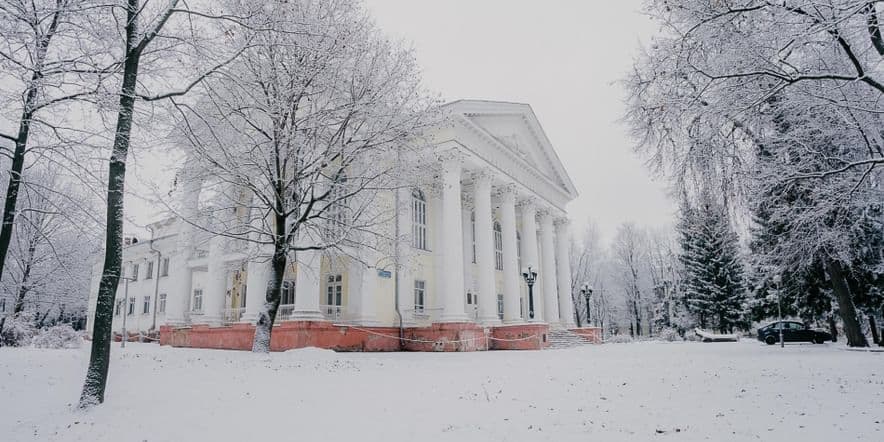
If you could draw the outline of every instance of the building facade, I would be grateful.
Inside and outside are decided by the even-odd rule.
[[[405,246],[397,246],[396,259],[368,261],[303,251],[285,273],[281,303],[272,342],[274,350],[309,345],[351,350],[534,348],[543,345],[548,328],[574,328],[569,259],[569,225],[565,207],[578,193],[528,104],[471,100],[462,100],[445,105],[451,120],[434,132],[434,183],[396,190],[396,230],[409,238]],[[270,271],[267,260],[248,259],[230,240],[220,236],[211,237],[178,218],[172,218],[150,225],[153,237],[127,246],[124,251],[125,273],[115,303],[114,330],[122,333],[124,317],[128,334],[161,329],[161,342],[173,345],[224,348],[250,348],[254,321],[261,306]],[[183,208],[198,212],[199,185],[182,189]],[[530,294],[524,273],[529,269],[537,274]],[[94,277],[91,304],[94,310],[98,276]]]

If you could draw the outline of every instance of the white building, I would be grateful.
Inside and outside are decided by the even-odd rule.
[[[578,195],[532,109],[526,104],[472,100],[463,100],[447,104],[453,123],[440,128],[434,136],[439,179],[437,184],[420,188],[398,190],[399,204],[404,206],[399,222],[401,232],[412,232],[411,245],[404,248],[398,273],[395,265],[367,268],[353,260],[299,253],[298,263],[288,269],[277,323],[288,321],[319,321],[363,327],[401,327],[418,327],[454,323],[473,323],[482,328],[534,322],[567,328],[574,327],[566,204]],[[124,265],[128,281],[128,296],[123,281],[118,290],[113,330],[120,332],[125,315],[128,332],[147,331],[155,324],[185,328],[204,325],[215,328],[254,321],[261,304],[269,273],[268,262],[250,262],[222,237],[210,237],[174,218],[151,225],[155,239],[145,239],[124,248]],[[539,274],[533,288],[533,318],[530,313],[527,284],[522,274],[529,265]],[[90,305],[90,330],[101,267],[97,263]]]

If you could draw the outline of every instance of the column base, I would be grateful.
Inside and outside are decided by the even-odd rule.
[[[288,320],[315,321],[326,321],[325,317],[318,311],[294,311]]]
[[[488,327],[498,326],[502,324],[502,322],[499,317],[495,316],[494,317],[478,318],[477,323]]]
[[[464,314],[456,314],[452,315],[442,315],[434,322],[443,323],[472,323],[474,322],[468,315]]]

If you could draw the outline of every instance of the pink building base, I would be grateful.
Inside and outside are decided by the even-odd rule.
[[[486,327],[472,323],[437,323],[427,327],[408,327],[401,330],[395,327],[362,327],[336,324],[320,321],[287,321],[274,326],[271,341],[271,351],[280,351],[308,347],[315,347],[343,351],[362,351],[369,352],[402,351],[452,352],[496,350],[538,350],[547,346],[548,324],[526,324]],[[206,325],[196,325],[184,327],[160,326],[160,344],[176,347],[240,350],[251,350],[255,328],[253,324],[242,323],[219,327],[210,327]]]

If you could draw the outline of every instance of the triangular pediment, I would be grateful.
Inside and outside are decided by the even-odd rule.
[[[446,105],[459,119],[471,129],[482,133],[498,147],[502,147],[508,154],[519,159],[573,198],[577,196],[577,192],[530,106],[526,104],[476,100],[461,100]]]

